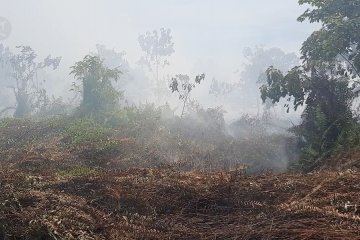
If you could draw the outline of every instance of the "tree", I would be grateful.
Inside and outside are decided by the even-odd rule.
[[[303,64],[295,67],[284,75],[280,70],[270,67],[266,72],[267,83],[260,88],[263,101],[270,99],[275,103],[284,97],[289,102],[284,105],[289,110],[292,105],[295,111],[301,106],[305,105],[301,124],[290,129],[298,136],[302,154],[303,169],[310,170],[315,167],[318,162],[314,160],[331,152],[335,149],[340,147],[344,148],[359,144],[359,127],[352,113],[352,104],[357,95],[358,82],[353,80],[358,77],[358,66],[357,59],[359,50],[358,46],[360,26],[359,21],[359,7],[360,1],[343,1],[299,0],[300,4],[308,3],[314,7],[312,10],[308,9],[299,17],[298,21],[303,21],[308,18],[312,22],[318,21],[323,24],[321,29],[313,33],[303,44],[301,49]]]
[[[274,47],[272,48],[264,48],[260,47],[250,48],[249,47],[244,49],[243,54],[247,61],[244,65],[244,69],[241,73],[241,78],[249,84],[258,85],[266,82],[265,72],[270,65],[273,66],[282,71],[287,71],[300,63],[298,56],[294,53],[285,53],[282,49]]]
[[[177,92],[179,96],[179,98],[183,103],[183,104],[181,115],[181,119],[183,117],[185,109],[187,103],[190,99],[190,94],[192,90],[196,87],[196,84],[200,84],[205,78],[205,74],[202,74],[195,77],[194,83],[190,82],[190,77],[187,75],[179,74],[175,76],[177,77],[172,78],[172,81],[169,87],[171,88],[172,93]]]
[[[241,69],[235,73],[239,76],[238,82],[226,82],[215,80],[213,80],[210,86],[210,93],[216,97],[225,97],[230,95],[237,96],[238,100],[235,102],[231,100],[231,104],[238,108],[240,103],[241,111],[253,114],[258,114],[262,113],[268,116],[270,115],[270,110],[276,111],[275,105],[268,101],[262,106],[258,93],[259,87],[266,82],[265,71],[271,65],[283,71],[287,71],[300,63],[299,57],[294,53],[285,53],[282,49],[274,47],[270,48],[256,47],[252,48],[248,47],[243,50],[243,56],[246,60],[244,64],[243,63]]]
[[[12,92],[9,91],[9,86],[11,86],[12,85],[11,72],[9,61],[10,58],[13,54],[8,47],[6,47],[2,44],[0,44],[0,80],[1,78],[0,85],[0,109],[2,109],[0,112],[0,116],[7,111],[11,109],[15,109],[15,107],[9,107],[12,105],[12,101],[11,96]]]
[[[97,44],[96,47],[96,53],[92,54],[98,56],[102,60],[103,60],[104,65],[109,68],[118,68],[125,72],[129,71],[130,67],[129,62],[125,59],[126,53],[127,52],[123,51],[119,52],[115,51],[115,49],[110,49],[106,47],[107,46],[101,44]]]
[[[355,78],[360,78],[360,4],[360,0],[339,0],[335,1],[313,0],[299,0],[299,4],[309,4],[314,8],[308,9],[297,19],[302,22],[308,19],[311,22],[318,22],[322,23],[321,29],[312,33],[304,43],[301,49],[302,54],[302,58],[308,66],[316,65],[319,62],[325,62],[337,65],[339,71],[336,73],[344,75],[349,75]]]
[[[139,64],[147,67],[148,71],[153,73],[154,79],[154,87],[153,85],[154,92],[159,101],[168,93],[168,89],[166,87],[167,84],[164,84],[165,79],[160,81],[160,70],[171,64],[168,59],[174,52],[174,44],[172,41],[171,30],[167,29],[161,28],[159,32],[156,29],[151,32],[147,32],[139,36],[138,40],[141,48],[145,55],[139,60]]]
[[[347,144],[339,141],[339,136],[344,134],[343,130],[348,128],[348,126],[355,126],[356,123],[352,116],[351,108],[351,104],[355,96],[351,88],[348,87],[348,77],[333,75],[327,68],[315,68],[308,72],[301,66],[294,68],[285,75],[278,70],[271,67],[266,72],[268,81],[268,85],[263,85],[261,89],[263,102],[268,98],[275,102],[279,102],[281,98],[287,98],[288,103],[284,105],[289,112],[292,103],[295,112],[299,106],[306,105],[301,117],[302,121],[301,124],[292,128],[291,131],[295,133],[299,137],[303,155],[303,159],[310,162],[316,158],[331,151],[337,144]]]
[[[244,64],[244,69],[240,75],[241,79],[244,81],[242,94],[244,98],[248,101],[254,97],[253,92],[257,91],[260,86],[266,82],[266,76],[265,72],[269,66],[273,66],[282,71],[287,71],[300,63],[299,59],[295,53],[285,53],[282,49],[273,47],[274,48],[268,48],[257,47],[253,48],[246,48],[243,53],[245,58],[248,62]],[[271,101],[265,101],[265,104],[263,106],[264,115],[270,115],[270,111],[272,108],[275,112],[275,104],[271,103]],[[260,99],[256,96],[257,102]]]
[[[126,103],[131,105],[136,103],[148,101],[150,96],[153,94],[152,90],[153,86],[145,70],[138,65],[132,66],[126,58],[126,52],[108,48],[104,45],[98,44],[96,46],[96,52],[92,53],[92,55],[98,56],[103,62],[106,67],[110,68],[118,68],[122,72],[121,77],[121,81],[113,82],[113,86],[121,91],[124,95],[124,99]]]
[[[170,64],[168,58],[174,51],[174,44],[172,41],[171,30],[167,29],[161,28],[160,33],[156,30],[154,30],[145,34],[140,35],[138,39],[140,46],[145,55],[140,59],[139,63],[143,65],[147,66],[148,70],[155,73],[155,80],[158,81],[159,79],[159,68]]]
[[[120,78],[121,71],[116,68],[112,69],[106,67],[101,59],[97,56],[86,55],[83,60],[75,63],[71,68],[71,72],[77,80],[81,81],[82,85],[82,100],[80,106],[80,111],[83,115],[87,115],[92,116],[95,114],[100,114],[108,112],[114,110],[118,104],[119,100],[120,94],[112,85],[112,81],[116,81]],[[75,87],[79,88],[79,85],[74,84]]]
[[[39,70],[50,67],[54,70],[57,68],[61,60],[60,56],[53,59],[50,55],[40,62],[36,62],[37,55],[31,47],[27,46],[19,46],[16,48],[20,49],[20,53],[15,54],[5,50],[4,54],[1,55],[3,64],[5,64],[2,69],[7,69],[10,81],[16,84],[8,87],[12,88],[16,99],[16,107],[9,107],[6,109],[15,108],[14,117],[28,117],[36,109],[42,108],[43,99],[46,97],[46,93],[45,89],[41,88],[36,79],[37,74]]]

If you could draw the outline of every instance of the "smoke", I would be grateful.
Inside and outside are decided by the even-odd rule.
[[[103,1],[89,0],[19,0],[15,2],[10,0],[2,0],[0,16],[6,18],[11,25],[11,33],[6,39],[2,39],[0,43],[14,52],[18,45],[31,46],[42,60],[48,55],[63,57],[60,66],[55,71],[43,70],[38,72],[36,78],[46,90],[49,96],[62,97],[66,103],[77,104],[74,91],[70,90],[75,79],[69,75],[71,66],[88,54],[99,55],[109,68],[119,68],[122,73],[119,81],[114,84],[115,88],[123,93],[122,105],[127,106],[154,103],[157,107],[167,104],[177,115],[181,115],[182,101],[168,88],[172,78],[179,74],[187,75],[191,80],[203,72],[206,76],[204,81],[191,91],[186,108],[188,116],[188,125],[213,127],[211,119],[215,110],[221,109],[221,119],[214,124],[220,123],[221,134],[240,140],[252,139],[262,127],[266,128],[259,137],[286,134],[285,130],[300,118],[296,113],[286,114],[282,102],[276,105],[261,103],[259,87],[265,83],[264,72],[270,65],[285,71],[298,64],[298,51],[302,42],[317,26],[308,24],[300,24],[295,20],[303,11],[303,7],[299,7],[296,1],[268,1],[264,0],[250,1],[227,0],[223,1],[213,1],[199,0],[195,1],[181,0],[168,1],[160,0],[147,1],[143,0],[126,1],[108,0]],[[164,57],[156,73],[140,64],[139,60],[149,57],[146,44],[139,42],[140,36],[155,32],[160,36],[162,29],[171,34],[172,50],[160,57]],[[12,91],[8,87],[10,78],[6,77],[6,69],[0,67],[0,108],[14,106],[15,100]],[[250,118],[260,119],[264,115],[272,115],[273,123],[254,128],[245,124],[235,125],[243,120],[247,113]],[[286,167],[286,146],[279,140],[272,159],[279,158],[279,169]],[[200,106],[196,111],[191,109],[192,106]],[[164,38],[159,37],[159,43],[163,42]]]

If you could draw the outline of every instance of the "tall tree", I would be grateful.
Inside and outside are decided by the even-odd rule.
[[[243,53],[245,58],[248,62],[244,64],[244,69],[241,73],[240,76],[243,83],[243,89],[242,94],[245,99],[249,99],[253,98],[253,94],[262,84],[266,83],[266,70],[269,66],[273,66],[282,71],[287,71],[300,63],[299,57],[294,53],[285,53],[282,49],[274,47],[270,48],[254,47],[256,48],[246,48]],[[263,106],[263,113],[265,117],[271,115],[270,110],[273,109],[275,113],[275,104],[271,103],[271,101],[265,101],[265,104]],[[260,109],[260,101],[257,95],[256,99],[258,101],[257,106],[259,112]]]
[[[318,31],[314,31],[303,44],[301,50],[303,59],[307,66],[311,67],[319,62],[325,62],[337,65],[339,70],[337,74],[350,75],[354,78],[360,78],[360,0],[333,0],[329,1],[319,0],[299,0],[299,4],[308,4],[313,7],[308,9],[297,19],[302,22],[308,20],[311,22],[319,22],[323,25]]]
[[[163,99],[165,95],[169,94],[167,86],[168,82],[167,78],[161,78],[160,74],[160,70],[165,68],[166,66],[170,65],[169,58],[174,52],[174,44],[172,40],[171,30],[169,29],[161,28],[160,31],[154,30],[151,32],[147,32],[139,36],[138,40],[141,48],[145,55],[139,60],[139,64],[146,67],[149,72],[153,73],[154,78],[153,89],[155,95],[159,102]]]
[[[54,71],[58,66],[62,58],[58,57],[54,58],[50,55],[40,62],[36,61],[37,55],[31,47],[27,46],[18,46],[20,53],[14,53],[5,50],[4,54],[1,55],[2,59],[3,69],[7,69],[7,76],[10,80],[10,87],[13,91],[16,101],[14,116],[17,117],[28,117],[37,108],[41,108],[42,99],[46,98],[46,93],[45,89],[41,88],[36,80],[37,74],[39,70],[47,68],[52,68]]]
[[[86,55],[83,60],[75,63],[71,68],[71,72],[77,80],[81,81],[82,93],[82,99],[80,107],[80,111],[83,115],[87,115],[91,116],[104,113],[111,111],[115,109],[119,101],[120,93],[112,85],[112,81],[116,81],[120,78],[121,71],[116,68],[112,69],[106,67],[101,59],[97,56]],[[74,85],[78,87],[75,83]]]
[[[174,53],[174,44],[172,41],[171,29],[167,29],[161,28],[159,32],[156,29],[151,32],[147,32],[139,36],[138,40],[141,48],[145,55],[140,59],[139,63],[146,66],[148,70],[154,73],[156,81],[159,81],[159,69],[164,67],[170,64],[167,58]]]
[[[281,98],[286,98],[288,102],[285,106],[288,110],[293,106],[295,112],[300,105],[305,105],[301,124],[291,129],[298,135],[302,149],[303,168],[307,170],[313,168],[318,162],[313,160],[323,155],[329,153],[337,147],[347,147],[359,143],[359,127],[352,115],[352,104],[357,95],[358,82],[356,81],[358,77],[359,37],[360,28],[359,19],[360,13],[359,8],[360,0],[338,1],[308,0],[299,0],[300,4],[309,4],[314,8],[306,10],[299,18],[299,22],[308,19],[312,22],[321,22],[322,26],[320,30],[314,32],[303,44],[301,49],[303,62],[301,66],[295,67],[284,75],[280,70],[271,67],[266,71],[267,81],[261,88],[263,102],[268,98],[274,102],[279,102]]]
[[[2,44],[0,44],[0,116],[8,110],[13,109],[15,109],[15,107],[9,107],[12,105],[12,101],[11,96],[12,92],[11,91],[10,92],[8,87],[12,85],[11,72],[9,61],[10,58],[13,54],[8,47],[6,47]]]

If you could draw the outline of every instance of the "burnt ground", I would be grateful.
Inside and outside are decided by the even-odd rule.
[[[170,165],[161,163],[159,155],[154,148],[144,148],[133,139],[121,137],[100,140],[96,131],[91,135],[77,135],[79,131],[64,136],[64,123],[54,122],[38,123],[8,121],[0,129],[0,239],[260,239],[360,239],[360,174],[357,170],[359,151],[331,158],[327,167],[315,172],[306,174],[292,173],[277,174],[267,173],[249,177],[243,170],[203,172],[199,171],[184,171]],[[77,141],[69,141],[69,136]],[[79,141],[83,139],[92,141]]]
[[[126,171],[117,171],[99,170],[90,172],[87,176],[75,176],[44,173],[34,175],[16,170],[2,169],[1,175],[0,212],[0,238],[5,239],[360,239],[360,173],[351,171],[337,172],[319,172],[305,175],[297,174],[265,174],[257,176],[246,176],[238,172],[222,173],[179,172],[165,169],[130,169]]]

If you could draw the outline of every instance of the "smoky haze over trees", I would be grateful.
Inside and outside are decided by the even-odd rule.
[[[342,8],[340,3],[327,3],[323,6],[316,1],[299,1],[299,4],[285,3],[270,4],[265,1],[258,1],[263,7],[255,9],[269,19],[261,19],[247,12],[259,6],[249,2],[243,3],[228,0],[228,4],[207,4],[203,12],[196,11],[205,1],[196,2],[176,1],[172,4],[155,1],[138,6],[134,3],[124,3],[123,7],[116,10],[120,3],[112,1],[92,6],[76,2],[71,8],[79,14],[66,10],[69,2],[52,2],[66,17],[60,20],[45,1],[33,2],[39,13],[39,33],[50,26],[44,18],[57,24],[54,29],[41,37],[37,36],[27,42],[23,42],[21,19],[13,15],[16,8],[10,1],[5,5],[14,29],[11,35],[1,43],[0,54],[1,117],[36,118],[63,116],[88,120],[108,129],[126,129],[126,134],[142,143],[154,142],[163,158],[192,168],[196,166],[231,169],[241,164],[251,165],[254,172],[269,169],[283,171],[299,158],[306,170],[314,168],[314,160],[348,144],[356,144],[357,138],[349,136],[357,131],[356,104],[358,91],[359,63],[357,25],[357,12]],[[152,13],[158,17],[142,16],[144,8],[153,9]],[[78,33],[64,31],[63,26],[76,26]],[[58,30],[62,39],[61,47],[52,35]],[[177,12],[187,12],[186,16],[175,14],[169,10],[175,6]],[[342,3],[350,7],[357,9],[356,1]],[[137,21],[146,22],[146,28],[138,26]],[[88,38],[84,37],[89,27],[92,31]],[[109,26],[119,21],[117,29]],[[282,7],[295,10],[284,12]],[[34,16],[27,11],[26,16]],[[170,16],[180,21],[175,22]]]
[[[197,0],[131,0],[75,0],[1,0],[0,20],[0,239],[273,239],[360,239],[359,183],[360,173],[360,0],[254,0],[250,1],[228,0],[219,1]]]
[[[53,71],[58,67],[61,57],[53,58],[50,55],[41,62],[36,62],[37,55],[31,47],[27,46],[18,46],[19,53],[12,53],[9,49],[2,46],[2,53],[1,57],[2,65],[2,71],[3,79],[8,79],[4,81],[9,83],[8,88],[12,90],[16,101],[15,105],[6,107],[0,112],[3,113],[14,108],[14,117],[29,117],[34,112],[44,111],[44,109],[49,102],[48,96],[46,94],[46,89],[42,88],[36,76],[39,70],[46,68],[52,68]]]
[[[142,34],[138,37],[138,41],[144,56],[142,56],[138,62],[139,65],[145,67],[148,71],[152,73],[153,77],[153,94],[158,102],[162,100],[166,99],[168,91],[164,87],[166,84],[166,79],[161,74],[161,70],[163,70],[166,66],[170,65],[169,58],[174,52],[174,44],[172,41],[171,29],[167,29],[161,28],[160,31],[156,30]]]

